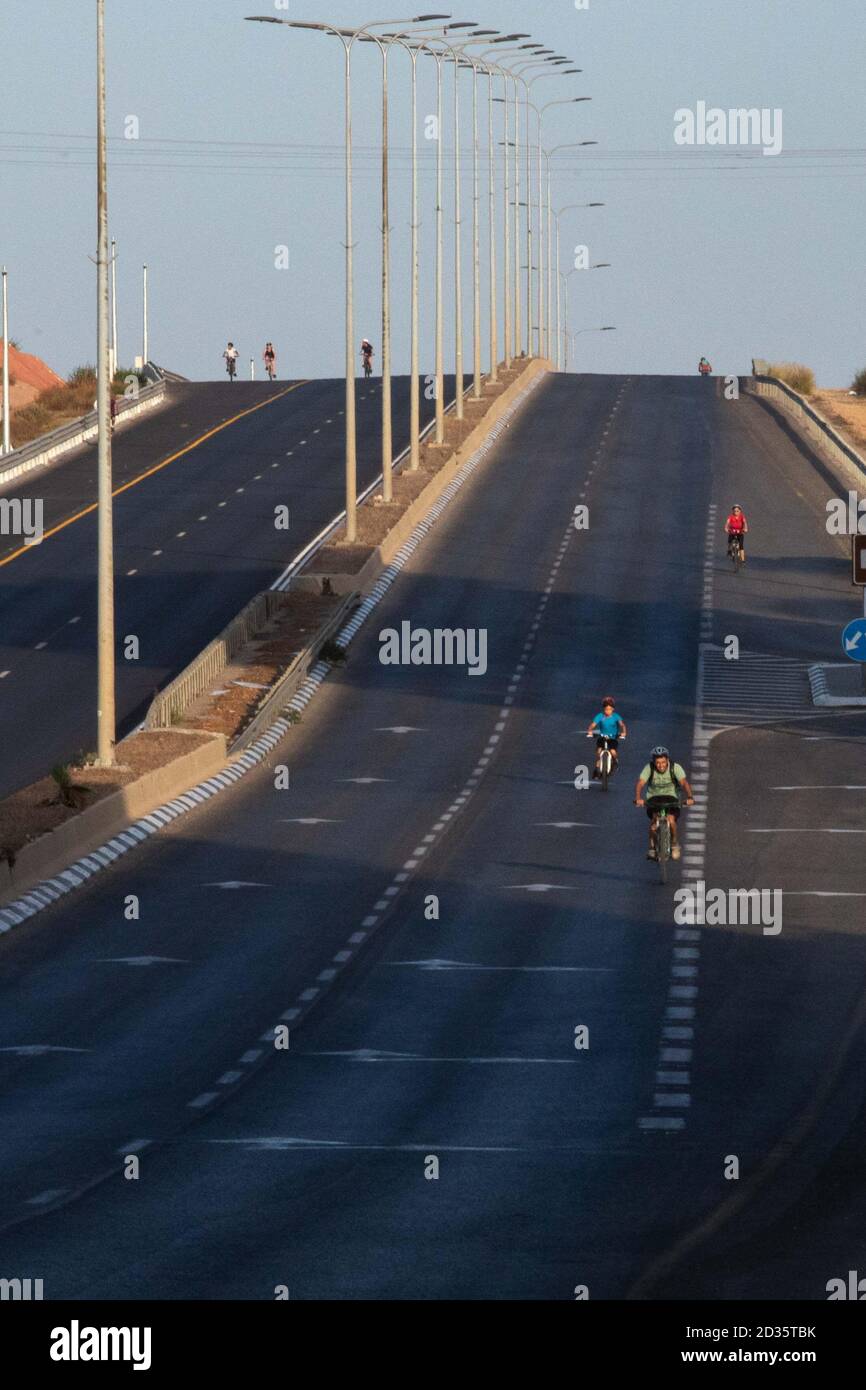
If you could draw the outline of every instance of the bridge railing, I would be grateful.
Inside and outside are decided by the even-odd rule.
[[[866,459],[833,428],[808,401],[784,382],[769,374],[769,364],[761,359],[753,359],[753,376],[745,379],[746,390],[761,397],[772,400],[792,422],[811,445],[816,446],[827,454],[835,461],[850,464],[866,475]]]
[[[98,418],[95,410],[35,439],[6,455],[0,459],[0,487],[21,476],[47,464],[63,454],[76,448],[96,437],[98,430]],[[157,406],[163,401],[167,389],[165,373],[153,363],[147,363],[142,371],[151,384],[139,390],[136,397],[117,397],[117,420],[132,418]]]

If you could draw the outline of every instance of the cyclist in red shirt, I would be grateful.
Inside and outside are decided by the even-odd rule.
[[[739,541],[741,562],[744,562],[746,557],[745,550],[745,536],[749,529],[747,520],[740,505],[734,505],[725,523],[725,532],[729,539],[736,534]]]

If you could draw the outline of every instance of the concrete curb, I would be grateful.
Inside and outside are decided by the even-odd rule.
[[[175,820],[241,779],[267,759],[293,726],[291,718],[282,715],[240,755],[221,770],[148,813],[110,841],[92,850],[53,878],[42,880],[22,896],[0,910],[0,934],[31,918],[68,893],[82,886],[88,879]],[[477,451],[464,463],[427,516],[417,526],[353,616],[335,638],[339,645],[347,647],[460,489],[487,456],[522,405],[545,377],[537,373],[512,403]],[[318,660],[288,705],[286,714],[301,714],[323,683],[332,668],[328,663]]]
[[[313,640],[302,650],[262,701],[250,723],[230,747],[232,754],[250,745],[270,724],[278,713],[285,709],[316,662],[318,650],[344,628],[349,611],[360,602],[360,594],[354,590],[317,631]]]
[[[24,846],[17,855],[12,872],[0,867],[0,875],[9,880],[0,887],[0,905],[9,902],[65,868],[72,861],[87,863],[89,855],[103,867],[105,857],[110,863],[124,851],[113,843],[113,838],[125,830],[135,838],[130,822],[148,814],[163,803],[176,797],[194,783],[217,772],[226,763],[226,744],[223,735],[211,735],[208,743],[147,774],[103,799],[55,829]],[[78,866],[73,862],[71,873]],[[0,932],[3,927],[0,913]]]
[[[851,707],[866,706],[866,694],[859,696],[842,696],[832,695],[829,690],[829,681],[827,672],[834,667],[848,669],[843,663],[813,664],[808,669],[808,676],[814,705],[822,707]]]

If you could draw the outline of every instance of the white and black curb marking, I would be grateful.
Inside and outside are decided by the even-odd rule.
[[[697,926],[675,927],[668,992],[656,1071],[652,1114],[641,1117],[637,1125],[644,1131],[665,1131],[684,1130],[686,1123],[686,1114],[691,1104],[691,1069],[697,1007],[701,931]],[[704,727],[704,650],[712,643],[717,506],[711,503],[706,527],[699,652],[693,740],[689,778],[695,797],[695,805],[686,812],[682,865],[682,883],[694,883],[704,877],[705,863],[710,741],[713,734]]]
[[[111,840],[74,863],[54,878],[41,882],[20,899],[0,910],[0,933],[4,933],[34,916],[66,894],[80,887],[93,876],[175,820],[231,786],[265,760],[293,726],[288,718],[282,716],[237,759],[221,772],[146,815]],[[419,523],[349,622],[334,639],[341,646],[347,646],[385,595],[410,558],[465,482],[494,447],[521,407],[548,373],[541,371],[514,400],[491,431],[487,439],[469,458],[423,520]],[[331,670],[327,662],[319,661],[286,707],[286,712],[302,713]]]

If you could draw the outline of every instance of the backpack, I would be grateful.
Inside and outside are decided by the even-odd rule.
[[[675,775],[673,770],[675,764],[672,758],[669,765],[669,772],[675,788],[679,791],[680,782]],[[650,763],[650,775],[646,786],[652,786],[655,776],[656,770],[652,761]]]

